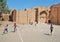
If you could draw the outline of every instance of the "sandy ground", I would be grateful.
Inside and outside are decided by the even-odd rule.
[[[12,32],[13,30],[13,23],[3,22],[3,23],[0,27],[0,42],[60,42],[60,25],[54,25],[53,24],[54,28],[52,35],[50,35],[50,25],[48,24],[39,24],[35,25],[37,26],[28,24],[24,25],[17,25],[17,31],[16,32]],[[5,24],[9,23],[7,24],[9,24],[8,31],[8,33],[4,34],[3,33],[3,29],[4,31]]]

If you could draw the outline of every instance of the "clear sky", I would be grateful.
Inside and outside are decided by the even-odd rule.
[[[14,9],[21,10],[27,8],[31,8],[37,6],[51,6],[51,5],[60,3],[60,0],[7,0],[7,4],[10,9]]]

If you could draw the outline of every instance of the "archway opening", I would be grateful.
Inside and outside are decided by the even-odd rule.
[[[47,12],[46,11],[42,11],[41,13],[40,11],[40,22],[42,23],[46,23],[47,21]]]
[[[16,22],[16,10],[14,10],[10,13],[12,14],[9,16],[9,21]]]

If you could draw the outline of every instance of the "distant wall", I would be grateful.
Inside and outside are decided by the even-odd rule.
[[[48,18],[49,20],[48,16],[49,18],[49,8],[45,7],[40,7],[39,5],[39,7],[35,7],[30,9],[20,10],[14,10],[16,9],[12,10],[11,11],[9,15],[8,14],[4,14],[3,17],[5,21],[10,21],[15,22],[21,24],[31,24],[37,22],[40,24],[41,23],[48,23]],[[45,11],[46,12],[41,14],[43,15],[40,15],[41,12]],[[35,9],[37,8],[38,10]],[[38,12],[37,13],[37,11],[38,11]]]

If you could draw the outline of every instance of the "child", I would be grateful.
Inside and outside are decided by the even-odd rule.
[[[52,36],[53,29],[53,25],[51,23],[50,32]]]
[[[15,33],[17,29],[16,28],[17,26],[15,22],[14,25],[14,31]]]
[[[5,27],[3,34],[4,33],[8,32],[8,23]]]

